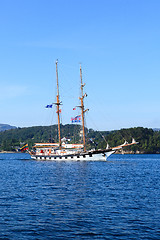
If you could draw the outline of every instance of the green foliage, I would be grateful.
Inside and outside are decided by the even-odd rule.
[[[130,151],[134,152],[134,153],[138,151],[142,153],[160,153],[160,131],[154,131],[151,129],[140,127],[136,128],[123,129],[115,131],[95,131],[92,129],[86,129],[87,141],[87,148],[106,148],[107,141],[111,147],[113,147],[122,144],[125,140],[131,142],[133,138],[140,143],[138,145],[134,145],[130,147],[125,148],[126,151]],[[52,126],[40,126],[7,130],[3,132],[0,132],[0,150],[7,151],[15,151],[16,148],[20,147],[26,143],[28,143],[30,149],[36,142],[58,142],[58,134],[57,125]],[[65,137],[71,139],[71,143],[77,143],[81,142],[81,135],[80,137],[81,125],[76,125],[69,124],[65,125],[61,125],[61,138]]]

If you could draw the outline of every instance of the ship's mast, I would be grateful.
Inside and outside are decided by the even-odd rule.
[[[82,125],[83,135],[83,139],[84,151],[86,151],[86,145],[85,132],[85,128],[84,117],[84,113],[90,109],[86,109],[85,111],[84,106],[84,102],[83,98],[87,96],[86,92],[84,95],[83,93],[83,89],[85,85],[84,83],[83,85],[82,78],[82,69],[80,64],[80,73],[81,87],[81,97],[79,98],[81,102],[81,106],[79,107],[81,107],[81,111]]]
[[[57,102],[55,104],[57,105],[57,109],[58,123],[58,129],[59,143],[59,147],[61,150],[61,140],[60,125],[60,111],[59,107],[61,104],[59,98],[59,89],[58,74],[58,59],[56,62],[56,71],[57,85],[57,94],[56,98]]]

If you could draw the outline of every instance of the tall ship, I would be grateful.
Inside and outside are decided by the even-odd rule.
[[[84,98],[88,95],[85,93],[84,95],[84,87],[85,85],[82,80],[82,69],[80,64],[80,77],[81,85],[80,87],[81,91],[81,95],[79,98],[80,102],[80,106],[77,107],[79,107],[81,111],[81,115],[77,116],[77,120],[81,119],[82,127],[82,135],[83,143],[76,144],[72,144],[65,141],[62,141],[61,135],[60,112],[61,112],[60,107],[61,104],[59,92],[58,66],[58,59],[56,62],[56,81],[57,89],[56,102],[54,103],[56,106],[56,110],[58,122],[58,137],[59,141],[56,143],[36,143],[31,151],[29,151],[30,154],[32,159],[39,160],[43,160],[66,161],[106,161],[109,156],[117,151],[122,149],[125,147],[132,145],[137,144],[137,143],[133,138],[131,143],[129,143],[125,141],[124,144],[114,147],[110,147],[107,145],[105,149],[87,149],[86,147],[85,124],[85,113],[89,110],[84,108]]]

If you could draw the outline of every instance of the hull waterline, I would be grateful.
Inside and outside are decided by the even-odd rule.
[[[109,151],[111,152],[102,153],[98,153],[94,154],[93,152],[93,154],[91,153],[79,155],[61,155],[63,156],[57,155],[59,156],[55,155],[51,156],[41,155],[31,155],[31,158],[35,160],[39,160],[56,161],[106,161],[109,156],[115,152],[113,151]]]

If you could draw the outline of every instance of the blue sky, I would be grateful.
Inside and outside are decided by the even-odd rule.
[[[99,130],[108,130],[141,126],[155,128],[160,126],[160,34],[160,1],[136,0],[55,0],[8,0],[0,2],[0,103],[1,115],[0,122],[21,127],[44,125],[49,125],[56,122],[56,117],[51,109],[45,109],[45,105],[55,102],[56,87],[55,60],[59,59],[59,66],[60,95],[63,103],[62,110],[62,124],[70,123],[70,118],[79,113],[71,109],[79,104],[78,99],[80,82],[79,71],[79,63],[82,64],[83,79],[86,84],[85,90],[89,96],[85,99],[86,107],[90,109],[86,117],[87,127]]]

